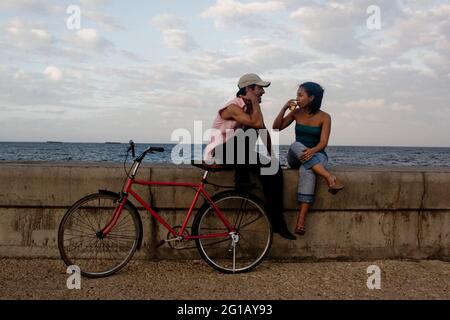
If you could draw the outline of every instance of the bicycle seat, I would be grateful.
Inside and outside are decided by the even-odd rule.
[[[208,164],[204,162],[200,163],[195,163],[194,159],[193,161],[192,159],[191,164],[196,167],[197,167],[206,171],[212,172],[216,172],[224,170],[226,170],[225,166],[222,164]]]

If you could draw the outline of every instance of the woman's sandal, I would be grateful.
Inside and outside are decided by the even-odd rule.
[[[298,227],[298,225],[295,229],[295,231],[294,231],[296,234],[303,235],[306,233],[306,228],[304,226]]]
[[[334,195],[338,193],[340,190],[344,189],[344,185],[335,177],[335,183],[333,187],[329,186],[328,192],[329,192]]]

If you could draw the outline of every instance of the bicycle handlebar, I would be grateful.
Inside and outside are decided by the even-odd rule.
[[[160,152],[164,152],[164,148],[160,147],[150,147],[145,150],[137,159],[135,156],[135,145],[132,139],[129,143],[130,145],[127,151],[127,152],[131,151],[133,159],[136,158],[135,161],[141,162],[147,153]]]

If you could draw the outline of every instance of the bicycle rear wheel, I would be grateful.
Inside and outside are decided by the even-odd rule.
[[[95,278],[108,276],[118,271],[126,265],[132,257],[136,250],[141,232],[140,219],[136,210],[128,204],[124,206],[120,217],[115,226],[108,235],[104,237],[99,233],[111,220],[115,209],[118,205],[118,196],[98,193],[86,196],[75,203],[65,214],[60,224],[58,234],[58,246],[62,258],[67,266],[74,265],[79,267],[82,275],[88,277]]]
[[[196,239],[197,248],[202,258],[211,266],[215,269],[225,273],[239,273],[246,272],[251,270],[261,263],[270,250],[273,236],[271,224],[261,201],[253,195],[236,191],[227,191],[214,195],[212,199],[228,221],[234,226],[237,232],[238,240],[233,246],[232,236],[224,237],[220,238],[216,237]],[[218,217],[214,208],[207,203],[200,208],[193,223],[193,235],[198,235],[203,236],[216,233],[227,233],[228,229]]]

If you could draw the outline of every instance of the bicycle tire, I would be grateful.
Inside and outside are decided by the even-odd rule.
[[[269,252],[272,244],[273,236],[272,227],[263,203],[260,199],[251,194],[234,190],[221,192],[215,195],[211,198],[214,202],[224,214],[230,222],[234,220],[234,226],[237,230],[240,238],[238,244],[240,253],[233,252],[234,258],[230,268],[229,255],[230,248],[227,249],[227,241],[230,242],[231,238],[219,240],[216,238],[200,239],[196,239],[196,247],[202,259],[215,269],[223,273],[242,273],[247,272],[255,268],[262,262]],[[193,224],[193,235],[202,235],[206,234],[208,230],[216,232],[227,232],[226,228],[222,221],[217,217],[214,209],[207,201],[199,210],[196,215]],[[253,210],[241,213],[242,205],[242,200],[252,205]],[[220,242],[222,242],[222,246],[211,250],[206,248]],[[243,261],[250,260],[242,266],[237,267],[237,258],[241,259]],[[248,219],[251,222],[243,225],[242,224],[244,218]],[[247,237],[245,245],[241,243],[244,239],[244,235]],[[241,200],[240,209],[233,208],[233,206],[238,207]],[[236,254],[241,255],[237,257]],[[220,208],[222,206],[226,208]]]
[[[109,276],[117,272],[121,269],[130,261],[136,250],[142,233],[139,214],[135,208],[127,203],[124,206],[120,217],[116,225],[105,238],[99,238],[96,232],[102,229],[111,218],[114,211],[114,207],[118,204],[119,196],[109,194],[95,193],[86,196],[80,199],[69,208],[61,220],[58,231],[58,247],[61,257],[67,266],[75,265],[79,267],[82,276],[93,278],[97,278]],[[74,256],[69,249],[72,245],[71,240],[80,238],[80,241],[73,247],[79,250]],[[93,270],[92,264],[98,262],[103,263],[110,266],[97,270]],[[121,257],[115,258],[114,253],[118,254],[120,250],[126,250],[125,256]],[[100,206],[101,199],[111,202],[112,203]],[[96,202],[100,203],[98,207],[90,206],[87,204]],[[116,234],[115,232],[125,231],[129,234],[123,235]],[[98,213],[93,226],[92,221],[95,217],[94,212]],[[86,234],[82,234],[81,228],[87,229]],[[131,221],[128,225],[125,222],[128,216]],[[106,218],[101,220],[100,215],[103,214]],[[81,220],[83,213],[85,216],[85,220]],[[73,233],[69,239],[71,229]],[[111,264],[107,264],[110,260]]]

